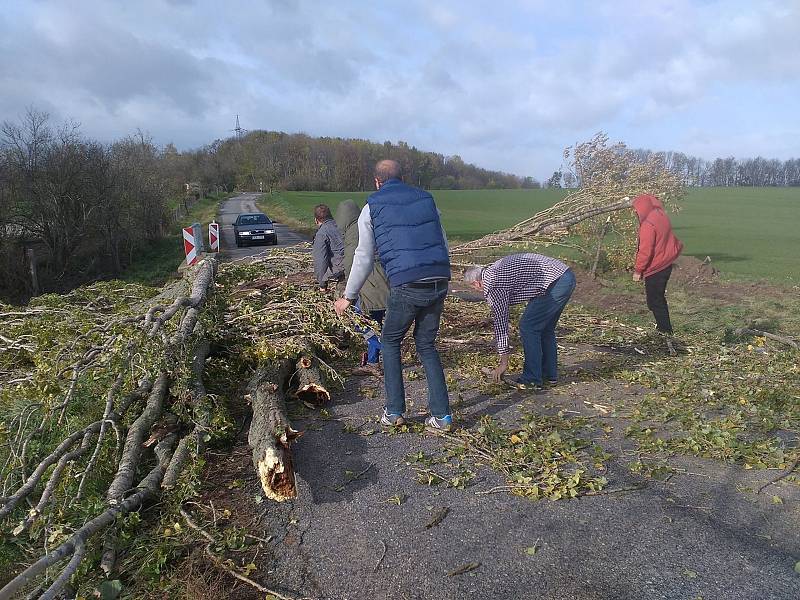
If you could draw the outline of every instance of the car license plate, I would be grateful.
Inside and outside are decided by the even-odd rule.
[[[252,236],[252,239],[257,240],[264,240],[266,236],[260,235],[256,236]]]

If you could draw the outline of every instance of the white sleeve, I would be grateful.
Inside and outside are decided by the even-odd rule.
[[[449,246],[447,238],[446,233],[442,224],[441,223],[441,212],[437,207],[437,212],[439,216],[440,220],[440,225],[444,242],[445,248],[449,255]]]
[[[359,242],[354,254],[353,262],[344,293],[345,297],[351,299],[357,298],[361,289],[374,268],[375,252],[375,243],[370,211],[368,203],[362,210],[358,219]]]

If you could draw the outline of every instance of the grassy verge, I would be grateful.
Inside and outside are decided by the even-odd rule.
[[[172,277],[177,275],[177,268],[185,256],[181,232],[183,227],[196,222],[205,225],[215,218],[221,202],[231,195],[226,193],[220,193],[203,198],[194,205],[187,215],[179,222],[173,223],[165,237],[152,243],[146,248],[139,252],[135,260],[126,270],[120,279],[124,281],[159,286]]]

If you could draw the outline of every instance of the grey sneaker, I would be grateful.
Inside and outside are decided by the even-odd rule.
[[[426,428],[437,431],[443,431],[447,432],[451,430],[452,426],[452,415],[446,415],[442,418],[438,418],[432,415],[425,420],[425,424]]]
[[[382,415],[380,419],[380,424],[387,427],[398,427],[404,425],[405,421],[404,417],[400,414],[391,414],[387,412],[386,408],[384,408]]]

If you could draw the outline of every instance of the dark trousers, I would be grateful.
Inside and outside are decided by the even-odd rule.
[[[666,288],[672,271],[672,264],[666,268],[645,278],[645,286],[647,305],[655,317],[657,330],[663,333],[672,334],[673,332],[670,319],[667,301],[665,295]]]

